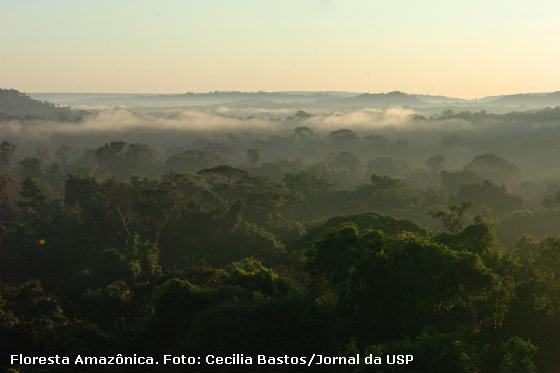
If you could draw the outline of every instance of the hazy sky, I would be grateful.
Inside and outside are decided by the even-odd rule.
[[[0,0],[0,87],[14,88],[28,92],[173,92],[223,90],[340,90],[378,92],[397,90],[468,97],[507,93],[560,90],[560,0],[194,0]]]

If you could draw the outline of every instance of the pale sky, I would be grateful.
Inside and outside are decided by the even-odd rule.
[[[0,87],[30,92],[132,92],[171,93],[222,90],[336,90],[366,92],[400,91],[468,97],[525,92],[560,91],[560,0],[112,0],[0,0]]]

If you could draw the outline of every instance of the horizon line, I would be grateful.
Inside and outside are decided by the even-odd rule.
[[[399,90],[394,90],[382,92],[375,92],[340,90],[218,90],[196,91],[168,92],[135,92],[117,91],[113,92],[91,91],[22,91],[15,89],[26,94],[89,94],[108,95],[112,94],[117,95],[136,95],[169,96],[189,94],[233,93],[244,93],[248,94],[263,93],[317,93],[336,94],[336,93],[361,95],[362,94],[380,94],[401,93],[413,96],[423,96],[444,97],[454,99],[466,100],[470,101],[496,97],[523,95],[543,95],[560,92],[560,90],[533,92],[524,92],[497,94],[469,98],[456,96],[449,96],[445,94],[427,93],[411,93]],[[4,88],[7,89],[13,89],[15,88]]]

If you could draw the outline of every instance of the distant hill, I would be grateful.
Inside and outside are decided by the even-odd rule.
[[[329,97],[342,98],[353,95],[349,93],[317,92],[268,92],[215,91],[200,93],[189,92],[176,94],[137,94],[77,93],[40,93],[30,94],[34,98],[77,107],[83,106],[87,107],[96,106],[108,107],[121,106],[138,107],[142,106],[165,107],[190,105],[188,106],[231,104],[252,105],[300,103],[308,103],[322,100]]]
[[[425,102],[432,104],[448,104],[467,103],[470,101],[469,100],[451,97],[439,95],[415,95],[417,98]]]
[[[422,100],[415,95],[405,93],[399,91],[384,93],[365,93],[354,97],[344,98],[345,103],[355,106],[386,107],[393,106],[401,106],[420,107],[429,105],[429,102]]]
[[[560,91],[557,92],[528,94],[520,94],[500,96],[490,97],[483,99],[487,104],[495,106],[529,107],[553,107],[560,106]]]
[[[189,92],[181,94],[81,94],[61,93],[31,94],[36,98],[76,106],[84,105],[101,106],[121,105],[128,106],[145,106],[204,105],[231,104],[248,106],[274,104],[305,104],[313,106],[354,107],[364,106],[373,107],[403,106],[418,107],[430,106],[434,103],[454,103],[460,100],[443,96],[431,96],[425,95],[421,97],[401,92],[379,93],[324,92],[250,92],[228,91],[215,91],[217,92],[195,93]]]
[[[63,121],[72,121],[77,120],[84,116],[87,112],[73,110],[66,107],[60,107],[50,103],[36,100],[23,93],[13,89],[0,89],[0,120],[19,119],[45,119]]]
[[[463,99],[439,95],[411,94],[398,91],[386,93],[362,93],[327,91],[279,91],[265,92],[219,91],[199,93],[189,92],[177,94],[126,94],[104,93],[41,93],[29,94],[33,98],[41,102],[29,103],[30,97],[23,95],[16,91],[6,90],[2,92],[10,92],[19,94],[15,99],[26,101],[28,106],[49,112],[53,110],[53,106],[42,101],[47,101],[62,105],[68,105],[74,108],[109,107],[125,106],[130,107],[169,107],[222,105],[248,107],[254,106],[259,107],[282,108],[289,107],[294,108],[309,107],[348,108],[371,107],[383,108],[388,107],[405,107],[424,109],[437,110],[443,107],[455,110],[480,110],[489,109],[501,111],[521,108],[535,109],[560,106],[560,92],[493,96],[477,99]],[[56,106],[55,110],[64,109]]]

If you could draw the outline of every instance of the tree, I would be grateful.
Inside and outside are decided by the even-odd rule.
[[[487,180],[486,180],[478,184],[472,184],[462,185],[455,196],[451,200],[460,203],[468,201],[473,205],[471,206],[481,209],[488,208],[499,213],[521,209],[524,207],[524,203],[521,198],[508,192],[505,186],[498,186]]]
[[[444,170],[440,172],[441,180],[441,184],[444,189],[451,193],[455,193],[459,190],[462,185],[478,183],[482,181],[481,177],[473,172],[468,170],[463,169],[458,171],[446,171]]]
[[[334,143],[339,145],[344,144],[349,144],[354,142],[358,140],[358,136],[351,130],[347,129],[338,129],[340,130],[336,130],[329,133],[329,139]]]
[[[121,162],[122,154],[127,144],[126,142],[122,141],[114,141],[107,143],[101,147],[97,148],[95,152],[95,156],[99,164],[103,170],[108,172],[112,174],[118,174],[122,170],[122,166]]]
[[[513,164],[493,153],[489,153],[476,156],[469,163],[463,167],[464,170],[473,172],[482,178],[485,179],[500,183],[508,182],[517,177],[520,173],[519,169]]]
[[[0,145],[0,170],[5,170],[9,168],[10,166],[11,160],[16,148],[16,146],[8,141],[3,141]]]
[[[294,130],[294,134],[297,140],[308,140],[314,137],[315,135],[314,131],[310,128],[301,126],[303,127],[296,127]]]
[[[404,176],[408,175],[410,171],[410,167],[405,161],[397,159],[390,157],[377,157],[368,163],[367,168],[368,173],[372,173],[380,175],[395,176]]]
[[[317,283],[327,283],[346,326],[354,331],[358,347],[420,334],[426,328],[430,328],[461,331],[479,328],[490,331],[495,328],[496,320],[502,320],[507,309],[508,296],[503,291],[500,281],[484,263],[476,253],[454,250],[450,247],[409,234],[394,237],[390,237],[378,231],[360,232],[355,226],[347,225],[330,231],[309,250],[308,270],[317,277]]]
[[[331,153],[327,162],[327,166],[335,173],[340,174],[357,174],[360,169],[360,161],[354,154],[350,152],[343,151],[341,152]]]
[[[157,162],[154,151],[147,144],[134,143],[128,144],[123,141],[113,141],[95,150],[95,157],[102,171],[106,172],[113,176],[120,178],[127,178],[132,176],[145,175],[154,175]]]
[[[549,209],[556,209],[560,208],[560,191],[557,191],[554,195],[546,197],[541,204],[545,207]]]
[[[226,163],[222,157],[214,152],[203,150],[188,150],[172,156],[167,159],[164,166],[165,170],[169,172],[196,172],[203,169],[215,167]]]
[[[419,194],[410,188],[403,180],[387,176],[383,176],[372,174],[370,178],[370,183],[357,186],[351,195],[359,207],[359,211],[372,211],[370,210],[386,212],[393,211],[399,209],[409,209],[419,204],[421,200]]]
[[[326,180],[311,172],[307,171],[301,171],[297,172],[287,173],[284,177],[284,182],[289,189],[300,193],[308,199],[312,200],[329,193],[333,189],[333,185]]]
[[[9,175],[5,174],[0,174],[0,221],[7,221],[7,217],[12,214],[16,212],[17,204],[19,197],[19,184],[17,180],[13,177]]]
[[[66,145],[62,145],[56,149],[55,156],[56,161],[63,167],[67,165],[69,158],[69,154],[72,149],[70,146]]]
[[[534,361],[538,348],[529,341],[526,341],[519,337],[515,336],[508,339],[506,342],[502,343],[503,359],[499,368],[499,372],[507,373],[510,372],[518,372],[533,373],[538,371]]]
[[[199,171],[198,175],[202,177],[210,186],[212,191],[219,197],[223,204],[223,210],[226,214],[232,206],[238,201],[243,206],[243,210],[247,219],[262,224],[268,221],[278,213],[278,209],[284,205],[286,200],[283,191],[281,187],[252,176],[246,171],[228,166],[220,166],[214,168],[206,169]]]
[[[294,117],[294,119],[299,121],[304,120],[305,120],[311,117],[311,114],[308,113],[302,110],[300,110],[296,112],[293,117]]]
[[[262,154],[260,150],[258,149],[248,149],[246,152],[247,157],[249,165],[252,167],[256,167],[258,165],[262,158]]]
[[[445,165],[446,160],[444,156],[440,154],[437,154],[432,156],[426,161],[426,165],[430,171],[435,172],[433,173],[440,172],[444,167],[444,163]]]
[[[110,249],[103,252],[101,256],[99,267],[99,271],[104,273],[110,281],[130,281],[143,283],[152,281],[158,278],[162,273],[162,269],[160,261],[160,252],[158,246],[153,242],[141,240],[138,234],[134,233],[126,242],[121,249]]]
[[[365,141],[367,144],[377,148],[384,148],[389,145],[389,141],[386,137],[379,135],[369,135],[365,137]]]
[[[35,157],[30,157],[23,159],[20,163],[21,168],[23,176],[33,178],[39,178],[43,176],[42,162],[39,158]]]
[[[414,356],[414,370],[422,372],[434,372],[438,371],[453,372],[474,372],[481,371],[481,366],[485,365],[481,361],[476,344],[467,337],[462,336],[457,333],[451,333],[439,332],[431,328],[427,328],[422,333],[414,338],[407,337],[367,347],[366,354],[370,353],[374,356],[392,355],[394,351],[405,351]],[[394,366],[392,367],[388,366],[383,371],[389,373],[393,373],[402,372],[402,367]]]
[[[447,231],[454,233],[458,232],[463,229],[464,224],[464,220],[466,212],[472,205],[470,202],[463,202],[458,206],[451,206],[448,211],[430,211],[429,215],[436,219],[439,219]]]

